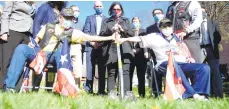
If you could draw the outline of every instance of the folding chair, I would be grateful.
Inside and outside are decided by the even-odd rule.
[[[41,73],[37,75],[37,79],[35,79],[34,84],[31,86],[28,85],[30,70],[30,69],[27,64],[31,62],[30,61],[34,59],[34,57],[31,57],[27,60],[29,61],[25,64],[25,68],[24,73],[22,86],[20,90],[20,94],[24,89],[28,90],[29,89],[33,89],[33,91],[38,91],[39,88],[44,89],[48,89],[49,91],[54,88],[49,85],[51,87],[40,87],[40,84],[43,76],[45,76],[42,74],[46,74],[46,78],[45,78],[47,82],[48,77],[47,79],[47,77],[48,73],[47,72],[52,72],[57,72],[56,67],[55,65],[49,64],[50,60],[50,58],[47,61],[47,62],[44,67],[43,69],[44,69],[45,68],[49,70],[46,72],[43,72],[43,70],[42,71]],[[35,45],[34,50],[37,53],[40,49],[39,45],[33,40],[35,39],[30,38],[31,42]],[[57,78],[56,74],[57,75],[56,73],[55,74],[54,79],[55,77],[54,81],[54,83]],[[50,57],[52,56],[54,52],[53,50]],[[55,48],[59,45],[60,41],[56,46]]]
[[[38,89],[48,89],[46,90],[51,91],[53,88],[52,83],[50,83],[48,74],[50,72],[55,73],[54,77],[53,82],[55,82],[57,75],[57,73],[56,66],[51,65],[53,64],[48,64],[46,68],[49,70],[46,72],[42,72],[41,74],[37,75],[37,78],[35,80],[33,85],[31,86],[29,86],[29,77],[30,73],[33,73],[29,71],[31,71],[31,69],[27,66],[25,66],[25,68],[23,78],[23,82],[19,93],[23,93],[21,92],[26,91],[27,93],[28,89],[32,89],[34,91],[38,91]],[[44,76],[45,76],[46,84],[47,87],[43,87],[42,85],[40,88],[40,84],[42,80],[43,75]],[[44,75],[45,73],[46,75]]]

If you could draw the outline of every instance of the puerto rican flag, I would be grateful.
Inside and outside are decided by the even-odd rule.
[[[73,75],[73,69],[71,60],[70,55],[69,45],[66,37],[64,40],[64,41],[61,52],[61,58],[59,62],[60,68],[58,69],[57,76],[57,80],[54,86],[54,90],[62,95],[70,97],[76,97],[78,90],[76,89],[78,89],[75,83],[75,81]]]
[[[185,76],[183,71],[182,70],[174,60],[172,56],[173,56],[171,51],[170,50],[169,55],[167,69],[166,75],[165,86],[164,99],[167,100],[182,99],[182,95],[185,93],[189,94],[193,93],[194,90],[193,89]]]

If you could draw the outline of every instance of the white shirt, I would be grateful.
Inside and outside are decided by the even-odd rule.
[[[99,35],[101,27],[102,21],[102,15],[96,15],[96,34]]]
[[[168,52],[171,48],[173,52],[174,51],[179,51],[179,49],[175,38],[174,38],[169,42],[163,38],[160,34],[156,33],[153,33],[149,34],[145,36],[140,36],[141,42],[143,44],[139,44],[143,46],[143,48],[149,48],[153,50],[155,54],[157,63],[156,67],[160,65],[162,62],[167,61],[168,61],[168,57],[167,50]],[[174,55],[174,59],[178,62],[186,62],[186,57],[182,55]]]
[[[206,36],[205,35],[207,43],[207,44],[211,44],[211,41],[208,33],[207,20],[208,19],[204,19],[203,22],[203,24],[205,28],[205,32]],[[202,39],[203,35],[202,37],[203,31],[201,31],[202,30],[201,28],[203,27],[200,27],[200,31],[201,32],[200,37],[200,44],[203,45]]]

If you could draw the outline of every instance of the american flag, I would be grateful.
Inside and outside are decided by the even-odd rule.
[[[75,97],[77,94],[77,87],[75,83],[75,81],[73,75],[73,69],[71,60],[70,56],[70,52],[68,42],[66,38],[65,37],[61,52],[61,58],[59,62],[60,68],[58,69],[57,76],[57,80],[54,86],[54,90],[62,95],[66,96]]]
[[[193,89],[185,76],[183,71],[182,70],[174,60],[172,56],[172,52],[170,50],[169,55],[167,69],[166,75],[165,86],[164,99],[167,100],[182,99],[182,97],[184,93],[191,94],[194,92],[194,89]]]

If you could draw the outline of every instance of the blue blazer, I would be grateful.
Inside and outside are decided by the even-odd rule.
[[[95,15],[87,16],[84,27],[83,28],[83,32],[90,35],[97,35],[97,31],[96,28],[97,24],[96,19],[96,15],[94,14]],[[85,51],[91,51],[92,49],[92,48],[89,42],[85,42]],[[102,16],[102,23],[103,21],[106,17],[103,15]]]
[[[42,25],[44,25],[48,23],[52,23],[56,21],[57,18],[55,17],[53,7],[52,7],[47,3],[45,3],[41,5],[38,9],[36,14],[35,15],[33,27],[33,37],[34,39],[40,30]]]

